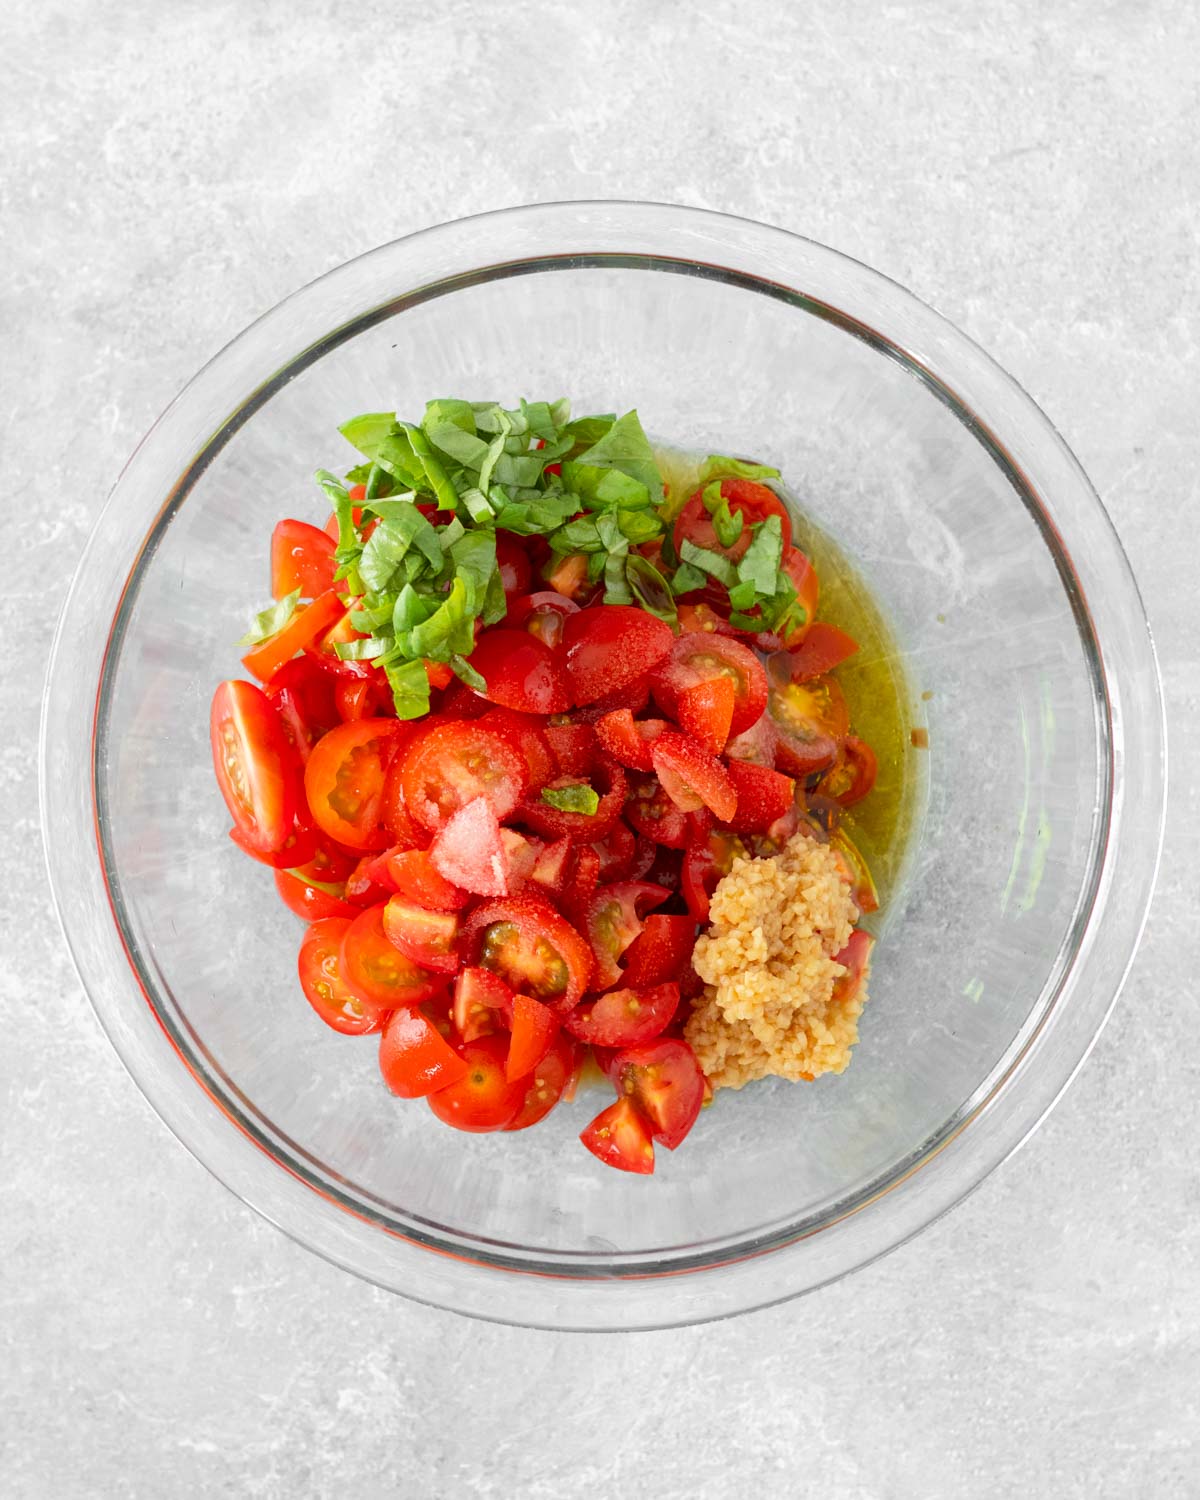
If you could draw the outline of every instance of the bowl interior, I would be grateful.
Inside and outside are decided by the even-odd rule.
[[[1062,981],[1093,898],[1109,768],[1096,654],[1063,556],[1017,474],[971,420],[907,362],[815,305],[763,282],[632,256],[563,258],[430,289],[345,326],[297,358],[219,431],[185,472],[134,572],[107,662],[98,721],[97,804],[110,891],[129,952],[165,1029],[226,1110],[282,1163],[370,1222],[488,1259],[586,1265],[599,1275],[742,1253],[746,1246],[819,1227],[909,1169],[953,1130],[1009,1064]],[[327,512],[311,471],[355,461],[335,427],[350,414],[373,409],[419,413],[428,397],[462,394],[478,399],[571,396],[576,411],[638,408],[648,432],[685,448],[757,455],[779,466],[803,513],[834,537],[879,601],[903,653],[929,750],[912,749],[912,772],[927,767],[927,794],[905,879],[881,915],[871,991],[853,1064],[845,1075],[796,1086],[774,1082],[720,1095],[678,1154],[662,1153],[653,1179],[633,1179],[600,1166],[573,1139],[605,1099],[586,1092],[535,1130],[514,1136],[463,1136],[442,1127],[422,1104],[393,1101],[377,1077],[374,1042],[328,1032],[298,994],[294,963],[302,926],[278,904],[270,876],[233,848],[208,758],[207,705],[215,682],[241,673],[233,644],[268,587],[265,550],[272,525],[284,513],[322,523]]]

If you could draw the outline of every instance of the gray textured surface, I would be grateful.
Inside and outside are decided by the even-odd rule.
[[[3,351],[0,367],[10,571],[0,599],[5,747],[0,752],[3,944],[0,1453],[5,1492],[25,1496],[249,1494],[792,1496],[1182,1496],[1200,1493],[1200,1067],[1195,1018],[1199,663],[1194,629],[1200,429],[1200,13],[1188,0],[813,7],[670,1],[579,6],[449,0],[443,6],[19,1],[0,18],[0,214]],[[983,343],[1054,417],[1110,508],[1146,592],[1163,662],[1173,753],[1172,817],[1159,893],[1126,995],[1082,1076],[1035,1140],[944,1223],[849,1282],[779,1310],[700,1330],[607,1339],[530,1334],[470,1323],[393,1300],[319,1262],[240,1207],[157,1124],[101,1035],[63,951],[41,874],[33,752],[48,626],[96,508],[133,443],[194,368],[276,299],[349,255],[433,221],[523,200],[616,195],[684,200],[768,219],[845,249],[909,284]]]

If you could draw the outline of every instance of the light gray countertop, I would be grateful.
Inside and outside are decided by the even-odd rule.
[[[0,1184],[0,1489],[15,1496],[309,1495],[770,1497],[1193,1496],[1200,1492],[1200,1081],[1195,982],[1200,968],[1200,664],[1195,621],[1200,555],[1200,10],[1189,0],[1001,0],[996,4],[527,3],[349,4],[232,0],[10,0],[0,21],[6,80],[0,93],[1,381],[9,565],[0,599],[4,741],[0,751],[2,1180]],[[672,199],[759,217],[830,243],[903,281],[980,341],[1050,413],[1104,497],[1142,584],[1160,651],[1172,740],[1171,808],[1163,869],[1144,943],[1121,1002],[1081,1077],[1033,1141],[944,1222],[850,1281],[776,1310],[689,1331],[604,1338],[519,1332],[413,1306],[359,1283],[289,1242],[212,1180],[159,1124],[102,1036],[63,948],[44,880],[36,806],[35,744],[46,648],[59,602],[96,511],[133,444],[190,374],[240,328],[288,292],[354,253],[432,222],[521,201],[596,196]]]

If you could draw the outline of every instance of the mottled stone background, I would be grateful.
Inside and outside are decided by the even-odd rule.
[[[996,4],[692,3],[312,3],[308,0],[8,0],[0,16],[0,205],[6,574],[0,600],[4,740],[0,744],[2,1180],[0,1184],[0,1491],[20,1497],[231,1495],[929,1497],[1193,1496],[1200,1492],[1200,1072],[1194,979],[1200,970],[1196,596],[1200,451],[1200,12],[1192,0],[996,0]],[[133,444],[189,375],[249,320],[316,274],[377,243],[456,215],[531,200],[593,196],[674,199],[766,219],[835,245],[910,285],[991,350],[1055,419],[1108,505],[1145,590],[1160,650],[1173,739],[1172,817],[1158,896],[1125,997],[1081,1077],[1036,1139],[944,1223],[851,1281],[778,1310],[691,1331],[607,1338],[521,1333],[407,1305],[325,1265],[255,1217],[195,1164],[152,1115],[101,1034],[60,943],[41,868],[34,753],[45,653],[59,601],[96,511]]]

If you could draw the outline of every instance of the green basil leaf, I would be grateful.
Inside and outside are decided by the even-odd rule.
[[[705,573],[685,562],[681,562],[674,574],[672,581],[673,592],[677,596],[693,592],[706,586],[708,581]]]
[[[418,718],[429,712],[430,694],[428,677],[422,660],[398,660],[385,662],[385,670],[393,695],[397,716],[404,720]]]
[[[681,544],[680,551],[682,560],[729,587],[738,581],[734,564],[726,557],[721,554],[702,548],[685,538]]]
[[[668,623],[674,628],[677,624],[677,614],[670,585],[659,571],[647,558],[639,554],[632,554],[625,559],[624,566],[626,581],[632,593],[643,609]]]
[[[374,592],[389,592],[398,586],[403,576],[400,571],[412,548],[434,569],[441,569],[442,554],[436,530],[412,502],[404,500],[376,502],[387,510],[364,546],[359,564],[360,574],[368,589]]]
[[[460,493],[459,499],[472,521],[479,525],[491,525],[495,519],[491,504],[480,488],[470,487]]]
[[[239,647],[255,645],[275,635],[288,624],[296,612],[300,597],[300,590],[296,589],[255,615],[249,631],[235,643]]]
[[[622,510],[616,513],[616,520],[622,534],[632,547],[657,538],[662,532],[662,523],[655,510],[636,511]]]
[[[609,553],[606,559],[604,574],[605,585],[603,602],[607,604],[632,605],[635,600],[626,578],[625,565],[627,558],[622,554]]]
[[[571,451],[574,456],[582,453],[596,444],[606,435],[616,422],[616,414],[603,414],[582,417],[567,423],[563,429],[563,435],[571,440]]]
[[[495,524],[497,528],[524,535],[547,535],[571,519],[579,509],[577,500],[572,497],[546,494],[532,500],[516,502],[507,501],[498,507]]]
[[[702,501],[712,520],[717,539],[723,547],[730,548],[740,539],[744,525],[744,515],[740,512],[731,512],[728,502],[722,492],[722,485],[718,482],[707,484],[702,492]]]
[[[461,655],[453,655],[450,660],[449,664],[457,677],[467,686],[476,692],[482,694],[486,694],[487,684],[482,675]]]
[[[751,583],[757,593],[765,598],[773,597],[776,591],[783,551],[781,519],[772,513],[752,527],[750,545],[737,566],[738,579],[744,583]]]
[[[563,553],[580,552],[594,552],[606,550],[599,535],[596,518],[592,516],[583,516],[562,526],[550,536],[550,545],[555,551]]]
[[[507,615],[507,600],[504,589],[502,576],[498,567],[493,570],[489,579],[480,612],[480,618],[484,626],[497,623]]]
[[[449,592],[428,619],[410,629],[404,641],[397,636],[398,644],[402,644],[407,654],[447,662],[456,654],[469,656],[474,646],[474,628],[475,612],[470,606],[467,582],[460,576],[454,579]]]
[[[365,491],[364,504],[371,505],[376,501],[391,494],[393,490],[393,479],[378,462],[372,462],[369,468],[367,476],[363,482]]]
[[[729,602],[732,609],[737,610],[747,610],[754,604],[757,597],[757,592],[753,581],[745,581],[737,584],[729,590]]]
[[[653,504],[660,504],[663,498],[663,484],[652,449],[635,410],[627,413],[612,423],[601,437],[576,457],[578,463],[589,468],[604,468],[616,470],[645,487]]]
[[[441,462],[433,452],[430,442],[421,428],[407,422],[398,424],[406,434],[412,451],[421,464],[426,485],[436,497],[438,508],[453,510],[457,507],[457,492]]]
[[[589,510],[649,508],[651,502],[650,492],[645,484],[619,470],[588,464],[574,459],[563,463],[562,480],[566,489],[579,497]]]
[[[368,413],[353,417],[339,426],[339,432],[369,460],[375,461],[381,443],[396,429],[396,417],[394,412],[382,413]]]
[[[780,472],[777,468],[724,455],[709,455],[700,466],[699,480],[702,485],[716,478],[739,478],[757,481],[780,478]]]
[[[336,642],[334,646],[335,654],[342,660],[370,660],[383,655],[389,648],[389,642],[372,636],[361,639],[357,639],[347,642]]]
[[[429,618],[438,607],[438,600],[428,595],[420,595],[411,584],[406,583],[400,590],[394,601],[392,609],[392,624],[393,634],[397,637],[404,635]]]
[[[354,506],[344,485],[328,470],[318,469],[314,475],[329,500],[338,522],[338,542],[335,558],[340,564],[356,563],[361,550],[361,545],[353,520]]]
[[[563,812],[579,813],[590,816],[594,815],[598,809],[600,798],[596,791],[585,783],[581,783],[558,788],[548,787],[542,790],[541,799],[549,805]]]

